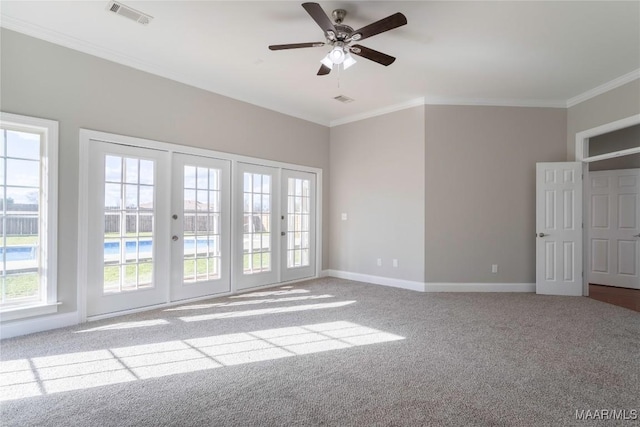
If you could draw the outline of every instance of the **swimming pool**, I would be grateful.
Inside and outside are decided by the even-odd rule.
[[[38,249],[37,245],[22,245],[18,246],[14,246],[0,247],[0,257],[4,255],[6,250],[6,262],[15,261],[19,261],[32,260],[36,259]]]
[[[37,259],[38,245],[17,245],[15,246],[0,247],[0,258],[6,252],[6,262],[33,260]],[[139,245],[139,255],[151,257],[153,245],[151,238],[138,241],[125,241],[125,254],[134,257]],[[197,252],[201,253],[207,251],[207,242],[211,249],[217,244],[216,238],[198,238],[197,240],[193,238],[184,239],[184,249],[185,253],[194,253],[197,247]],[[120,241],[104,242],[104,257],[116,257],[120,255]]]

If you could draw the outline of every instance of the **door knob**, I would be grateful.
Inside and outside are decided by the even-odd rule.
[[[549,235],[541,232],[537,235],[540,237],[544,237]]]
[[[282,231],[281,234],[281,236],[285,236],[286,234],[286,232]]]
[[[176,235],[174,235],[173,237],[172,235],[172,240],[174,241],[178,241],[179,239],[180,238]]]
[[[173,214],[172,217],[175,221],[176,220],[178,219],[178,215],[177,214]]]

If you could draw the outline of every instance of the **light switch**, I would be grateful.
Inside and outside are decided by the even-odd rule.
[[[344,221],[348,220],[347,219],[347,213],[342,213],[341,215],[341,219]]]

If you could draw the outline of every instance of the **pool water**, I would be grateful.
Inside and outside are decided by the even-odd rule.
[[[0,256],[3,256],[6,250],[6,262],[17,261],[22,261],[33,260],[37,259],[38,245],[23,245],[21,246],[16,246],[0,247]],[[151,239],[136,241],[125,241],[125,251],[127,255],[135,255],[139,244],[139,255],[151,255],[153,243]],[[118,256],[120,253],[120,241],[104,242],[104,256]],[[211,248],[217,243],[215,238],[201,238],[197,239],[198,252],[206,251],[207,240]],[[196,248],[196,239],[184,239],[184,249],[185,253],[189,252],[193,253]]]
[[[125,241],[125,252],[129,255],[135,255],[137,247],[139,246],[139,255],[151,255],[152,251],[152,239],[147,240],[133,241]],[[104,242],[104,256],[118,256],[120,253],[120,241]],[[207,241],[209,242],[209,246],[212,247],[216,244],[216,239],[212,238],[207,239],[205,238],[199,238],[197,241],[198,252],[206,251],[207,247]],[[193,252],[196,248],[196,239],[191,238],[184,240],[184,252]]]
[[[37,245],[26,245],[22,246],[16,246],[0,247],[0,256],[2,256],[6,253],[6,262],[19,261],[32,260],[36,259],[38,250]]]

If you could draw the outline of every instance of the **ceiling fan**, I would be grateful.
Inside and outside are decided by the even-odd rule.
[[[343,9],[336,9],[332,13],[335,25],[325,13],[318,3],[308,2],[301,5],[320,27],[324,31],[326,42],[313,42],[277,45],[270,45],[269,50],[279,50],[314,47],[321,47],[327,45],[332,47],[331,51],[321,60],[322,65],[316,75],[326,75],[330,73],[334,66],[342,64],[345,70],[356,62],[351,54],[357,55],[386,66],[392,64],[396,58],[391,56],[355,43],[370,37],[407,24],[407,18],[401,13],[396,13],[359,29],[354,31],[352,27],[342,24],[347,12]]]

